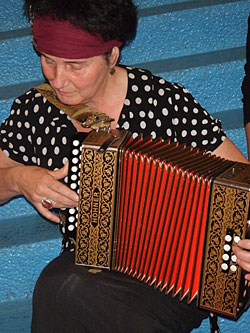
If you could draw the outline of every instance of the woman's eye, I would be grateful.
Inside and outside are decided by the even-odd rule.
[[[71,69],[74,71],[77,71],[81,69],[82,67],[79,65],[71,65]]]
[[[54,65],[54,62],[53,61],[49,59],[45,59],[46,64],[50,65]]]

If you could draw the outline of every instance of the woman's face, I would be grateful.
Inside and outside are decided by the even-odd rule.
[[[43,72],[50,84],[55,90],[59,100],[65,104],[72,105],[76,105],[81,103],[85,103],[93,106],[96,104],[103,94],[108,80],[110,69],[107,60],[103,55],[92,57],[92,58],[72,60],[55,57],[45,54],[41,54],[41,63]]]

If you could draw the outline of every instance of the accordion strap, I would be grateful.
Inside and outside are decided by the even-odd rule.
[[[58,98],[54,89],[47,83],[44,83],[34,88],[51,103],[61,110],[63,110],[71,119],[75,120],[80,123],[82,127],[87,128],[91,128],[97,131],[101,129],[110,129],[112,120],[114,120],[104,113],[101,112],[95,108],[89,106],[85,104],[72,105],[68,105],[61,102]]]

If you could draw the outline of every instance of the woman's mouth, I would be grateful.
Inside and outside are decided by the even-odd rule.
[[[60,95],[67,96],[71,95],[73,93],[69,92],[60,90],[56,90]]]

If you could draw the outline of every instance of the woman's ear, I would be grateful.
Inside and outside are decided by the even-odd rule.
[[[112,50],[109,58],[109,62],[110,68],[114,68],[118,62],[120,55],[120,51],[118,47],[116,45]]]

